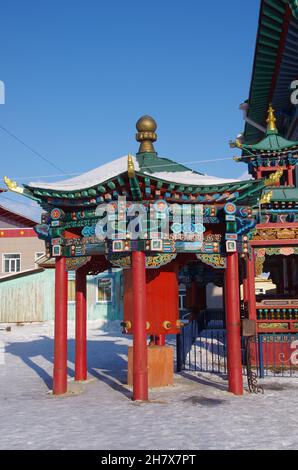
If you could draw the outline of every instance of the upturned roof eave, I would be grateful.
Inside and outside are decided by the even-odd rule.
[[[98,186],[107,186],[109,183],[114,182],[120,177],[127,177],[127,172],[124,172],[110,179],[82,189],[68,190],[61,190],[38,187],[34,187],[24,184],[25,190],[23,194],[28,197],[32,197],[39,200],[44,198],[53,197],[59,194],[60,197],[72,195],[72,199],[83,196],[78,193],[87,192],[93,190],[95,191]],[[233,188],[233,192],[247,185],[252,186],[256,184],[256,181],[250,179],[248,180],[236,180],[227,182],[210,184],[200,185],[189,182],[188,185],[192,187],[194,193],[209,191],[210,193],[215,192],[223,192],[228,191]],[[157,177],[153,174],[147,174],[136,170],[135,174],[137,178],[145,179],[148,178],[153,182],[160,183],[167,185],[183,186],[187,187],[187,183],[183,183],[173,180],[167,180]],[[91,194],[86,196],[92,196]]]

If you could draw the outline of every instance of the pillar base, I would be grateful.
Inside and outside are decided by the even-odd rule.
[[[173,385],[174,377],[174,351],[172,347],[168,346],[163,346],[151,345],[147,348],[148,354],[148,386],[151,388],[163,387],[166,386]],[[128,385],[133,386],[133,347],[128,347]]]

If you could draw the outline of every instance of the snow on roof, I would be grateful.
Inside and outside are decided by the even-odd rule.
[[[118,175],[127,171],[127,156],[122,156],[124,157],[119,158],[94,169],[90,171],[69,179],[60,181],[56,183],[30,182],[28,186],[34,188],[39,188],[57,190],[69,190],[69,191],[82,189],[89,188],[96,185],[108,180]],[[138,170],[139,168],[138,163],[135,157],[133,157],[135,169]]]
[[[49,190],[65,191],[82,190],[102,183],[127,171],[127,160],[128,156],[127,155],[110,162],[90,171],[69,179],[60,181],[56,183],[30,182],[28,186],[32,188],[51,189]],[[190,170],[189,171],[179,172],[161,172],[151,173],[143,172],[143,174],[148,174],[148,176],[154,177],[175,183],[199,185],[212,185],[230,183],[240,180],[218,178],[213,176],[203,175]],[[141,171],[136,157],[133,157],[134,166],[136,171]]]
[[[192,171],[187,171],[183,172],[162,172],[154,173],[154,177],[165,180],[170,182],[174,182],[184,184],[201,186],[216,185],[235,182],[240,180],[219,178],[214,176],[202,175]]]

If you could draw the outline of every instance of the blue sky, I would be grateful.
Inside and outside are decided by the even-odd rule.
[[[156,148],[160,156],[167,156],[181,162],[208,160],[212,162],[189,164],[194,169],[208,174],[237,178],[244,173],[245,167],[230,160],[220,161],[215,159],[233,157],[235,150],[229,149],[227,142],[243,130],[243,119],[238,105],[248,97],[259,10],[259,0],[214,0],[207,2],[200,0],[153,0],[146,2],[131,0],[25,0],[7,0],[1,3],[1,18],[0,39],[1,43],[0,76],[6,87],[6,104],[0,106],[0,124],[52,162],[53,166],[35,155],[0,129],[1,174],[16,178],[19,183],[28,182],[28,177],[45,176],[44,180],[54,181],[60,178],[47,176],[61,174],[57,167],[67,174],[76,174],[86,171],[130,152],[135,153],[138,147],[134,139],[136,121],[143,114],[151,114],[158,123],[158,140]],[[4,205],[4,197],[15,199],[18,212],[26,212],[26,199],[5,194],[0,201]]]

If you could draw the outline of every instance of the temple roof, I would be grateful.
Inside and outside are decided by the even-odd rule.
[[[235,144],[239,148],[241,148],[243,152],[243,156],[266,153],[266,157],[273,153],[275,154],[282,151],[286,150],[290,152],[294,150],[295,154],[298,149],[298,141],[291,141],[279,135],[276,125],[277,120],[271,103],[268,110],[267,127],[266,136],[260,141],[256,143],[252,144],[243,144],[237,140]],[[240,158],[236,160],[242,160]]]
[[[272,202],[279,201],[277,202],[289,201],[294,202],[298,201],[298,188],[290,187],[278,187],[280,188],[276,188],[272,189],[272,195],[271,200]]]
[[[266,111],[271,101],[277,112],[277,123],[281,134],[297,141],[298,129],[298,117],[295,106],[290,99],[292,92],[291,83],[297,79],[298,61],[297,47],[298,39],[298,5],[297,0],[261,0],[258,30],[257,34],[253,67],[248,102],[249,108],[247,117],[259,125],[265,125]],[[244,144],[252,144],[261,140],[263,136],[262,131],[246,122],[244,133]]]

